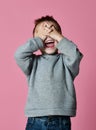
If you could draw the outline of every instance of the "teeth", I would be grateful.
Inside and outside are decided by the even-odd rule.
[[[53,43],[55,41],[46,41],[48,42],[44,42],[47,43]]]

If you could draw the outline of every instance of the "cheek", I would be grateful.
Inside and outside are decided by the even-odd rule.
[[[54,45],[55,43],[55,47],[58,43],[58,41],[55,41]]]

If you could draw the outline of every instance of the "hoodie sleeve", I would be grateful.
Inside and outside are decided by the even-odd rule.
[[[16,61],[17,64],[26,75],[29,75],[31,71],[34,60],[34,59],[36,55],[32,53],[43,47],[43,45],[42,40],[38,37],[36,38],[32,38],[28,39],[28,40],[25,44],[20,46],[16,51],[14,57]]]
[[[58,43],[56,47],[58,48],[63,55],[65,67],[66,65],[69,70],[73,78],[73,79],[78,75],[79,71],[79,65],[81,60],[83,56],[84,55],[80,52],[75,43],[74,43],[65,37],[66,38],[64,38]]]

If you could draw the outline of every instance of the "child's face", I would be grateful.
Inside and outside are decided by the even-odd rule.
[[[57,41],[48,36],[45,36],[47,37],[43,40],[44,46],[45,47],[41,49],[41,52],[44,54],[53,54],[57,52],[57,48],[55,47],[57,43]],[[34,37],[38,37],[38,36],[36,32],[42,33],[41,32],[42,29],[41,28],[42,24],[46,23],[44,22],[41,23],[37,25],[35,30]],[[56,24],[50,21],[49,23],[47,20],[47,23],[49,27],[53,25],[56,26]]]

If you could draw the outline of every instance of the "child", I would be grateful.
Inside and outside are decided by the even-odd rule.
[[[25,74],[27,78],[28,82],[28,96],[26,105],[25,110],[25,114],[28,118],[26,126],[26,130],[71,130],[71,120],[70,118],[76,115],[76,95],[74,85],[74,80],[77,75],[78,75],[80,62],[83,56],[83,55],[79,50],[75,44],[64,36],[62,34],[61,28],[57,21],[51,16],[46,16],[40,18],[35,21],[35,26],[33,30],[33,38],[31,38],[23,45],[18,48],[15,54],[15,58],[17,63],[22,70]],[[34,54],[34,52],[38,50],[39,48],[43,54],[39,55]]]

